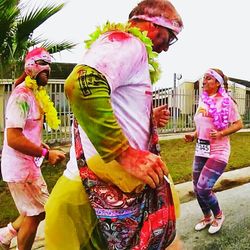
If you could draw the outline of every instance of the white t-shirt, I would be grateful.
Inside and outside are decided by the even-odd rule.
[[[101,36],[91,47],[86,53],[80,64],[89,66],[96,69],[104,75],[109,83],[111,103],[116,118],[131,146],[137,149],[148,150],[150,122],[150,118],[152,103],[152,87],[149,72],[149,68],[146,49],[143,43],[135,37],[127,33],[119,32],[110,32]],[[70,159],[64,174],[71,179],[75,179],[78,174],[78,170],[75,158],[74,141],[72,139],[72,147],[70,151]],[[86,159],[93,157],[98,152],[88,138],[84,131],[80,128],[80,135]]]
[[[213,123],[213,118],[208,115],[208,105],[206,104],[200,99],[199,104],[194,119],[196,125],[197,137],[200,139],[209,141],[211,149],[209,158],[213,158],[227,163],[229,159],[230,153],[230,136],[225,136],[219,139],[211,139],[210,134],[211,130],[216,130],[216,129]],[[241,119],[237,106],[231,98],[229,100],[229,110],[228,119],[229,125]],[[216,96],[216,107],[219,111],[221,110],[223,98],[220,96]]]
[[[21,128],[24,135],[26,137],[32,142],[37,145],[41,145],[42,132],[43,120],[43,116],[39,105],[32,91],[28,88],[23,85],[25,84],[19,84],[13,91],[8,101],[6,109],[6,123],[4,141],[1,164],[3,180],[8,182],[30,180],[38,178],[41,174],[41,170],[35,165],[34,161],[34,157],[24,154],[8,146],[6,135],[7,135],[7,128]]]

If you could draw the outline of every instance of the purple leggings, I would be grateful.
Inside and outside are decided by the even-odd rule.
[[[212,211],[215,217],[220,213],[220,209],[218,201],[215,195],[212,190],[215,183],[222,174],[227,164],[227,163],[213,159],[195,156],[193,166],[193,179],[194,191],[196,195],[199,204],[201,208],[204,215],[209,215]]]

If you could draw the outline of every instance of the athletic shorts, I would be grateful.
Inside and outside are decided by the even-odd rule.
[[[47,200],[49,195],[46,183],[43,177],[42,176],[38,178],[38,179],[30,181],[18,182],[9,182],[7,183],[14,201],[17,208],[20,214],[23,214],[27,216],[34,216],[38,215],[43,212],[44,212],[44,206]]]

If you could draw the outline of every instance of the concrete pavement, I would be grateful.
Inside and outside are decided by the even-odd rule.
[[[246,167],[246,168],[239,169],[223,173],[223,174],[219,179],[214,189],[216,193],[217,192],[234,187],[250,182],[250,167]],[[181,203],[183,204],[195,198],[193,192],[192,181],[184,183],[178,184],[177,183],[176,188],[180,198]],[[45,249],[44,246],[44,222],[42,222],[39,227],[38,230],[35,242],[32,249],[38,249],[42,250]],[[14,239],[11,246],[11,249],[15,249],[16,245],[16,241]],[[181,209],[181,213],[182,215],[182,211]]]
[[[225,215],[225,220],[221,229],[221,231],[211,236],[208,232],[208,228],[198,232],[194,230],[194,226],[202,216],[202,212],[196,200],[194,200],[181,204],[181,215],[177,222],[177,232],[183,242],[184,250],[250,250],[250,236],[249,232],[250,228],[250,182],[237,187],[220,192],[216,194],[222,209]]]

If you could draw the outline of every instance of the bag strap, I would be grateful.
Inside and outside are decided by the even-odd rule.
[[[152,153],[157,154],[155,155],[160,155],[160,149],[159,138],[157,128],[157,126],[154,118],[153,107],[151,107],[150,124],[150,132],[149,145],[148,150]]]
[[[81,141],[79,129],[77,120],[74,117],[73,124],[74,141],[76,157],[78,168],[88,165],[86,163],[86,159],[84,153]]]

